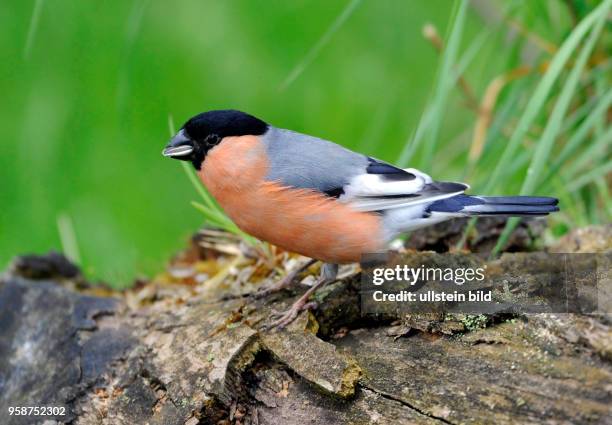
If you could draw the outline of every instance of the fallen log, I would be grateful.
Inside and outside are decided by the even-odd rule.
[[[145,302],[133,303],[134,294],[150,291],[148,286],[129,292],[98,296],[70,266],[53,267],[55,259],[35,258],[34,264],[45,266],[34,273],[22,257],[0,280],[0,411],[6,424],[55,423],[94,424],[166,424],[249,423],[253,424],[406,423],[610,423],[612,403],[612,325],[607,315],[549,314],[489,317],[477,326],[465,319],[440,316],[364,317],[360,313],[358,276],[352,274],[317,294],[318,308],[311,314],[303,314],[285,331],[261,330],[272,309],[281,310],[289,305],[304,289],[253,299],[242,294],[226,298],[191,289],[166,290],[147,296]],[[586,247],[601,252],[611,252],[611,226],[575,232],[554,249],[561,253]],[[37,416],[8,414],[10,407],[55,406],[66,409],[63,415]],[[521,254],[510,254],[497,261],[510,266],[539,267],[537,260],[523,261]],[[419,254],[437,261],[451,261],[453,254],[429,253]],[[597,242],[587,242],[595,234]]]

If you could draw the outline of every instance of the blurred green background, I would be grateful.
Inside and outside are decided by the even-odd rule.
[[[81,263],[89,276],[125,286],[137,275],[155,273],[205,220],[189,203],[197,196],[179,163],[163,158],[160,153],[169,136],[168,119],[171,115],[177,127],[194,114],[210,109],[229,108],[245,110],[275,125],[326,138],[389,161],[396,161],[411,137],[434,91],[442,56],[422,34],[424,24],[432,23],[444,38],[455,6],[448,0],[406,1],[381,0],[345,1],[212,1],[190,0],[171,2],[138,0],[93,2],[13,0],[0,4],[1,93],[0,192],[0,262],[3,266],[16,254],[63,249],[60,234],[73,231]],[[495,16],[509,17],[557,47],[571,31],[574,24],[598,2],[578,1],[579,8],[560,1],[479,1],[468,6],[456,60],[478,102],[493,79],[525,61],[536,62],[553,54],[508,22],[495,22]],[[466,165],[477,114],[466,105],[465,93],[454,88],[444,100],[444,114],[435,115],[440,127],[430,172],[440,179],[467,179],[476,187],[485,185],[492,163],[466,173]],[[556,219],[568,226],[605,219],[582,209]],[[495,188],[498,195],[519,190],[527,165],[520,162],[513,172],[516,177]],[[518,82],[526,96],[541,77],[537,72]],[[599,199],[596,183],[583,196]],[[518,96],[506,108],[517,111],[522,97]],[[500,125],[495,138],[508,137]],[[605,80],[593,89],[606,92]],[[551,189],[545,194],[561,196]],[[511,114],[503,119],[516,122]],[[578,125],[585,116],[575,117]]]

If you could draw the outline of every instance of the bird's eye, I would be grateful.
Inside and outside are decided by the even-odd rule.
[[[215,146],[219,143],[220,139],[220,137],[216,134],[209,134],[204,140],[204,144],[205,144],[207,148],[211,148]]]

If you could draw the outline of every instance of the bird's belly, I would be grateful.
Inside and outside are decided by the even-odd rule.
[[[382,249],[383,245],[380,219],[377,215],[355,211],[333,199],[312,191],[299,190],[287,188],[271,183],[267,183],[247,194],[235,194],[231,196],[226,192],[219,197],[215,196],[230,218],[244,231],[262,240],[270,242],[287,250],[327,262],[338,263],[359,262],[362,254]]]

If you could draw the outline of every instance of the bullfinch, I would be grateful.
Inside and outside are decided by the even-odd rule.
[[[163,156],[191,162],[204,185],[238,227],[247,233],[285,249],[324,262],[321,275],[315,284],[271,325],[282,327],[291,322],[301,310],[313,306],[307,300],[315,290],[335,278],[339,264],[361,261],[362,254],[384,250],[388,243],[403,233],[435,224],[457,217],[489,216],[543,216],[558,210],[557,199],[550,197],[512,196],[477,196],[463,194],[470,187],[464,183],[435,181],[427,174],[412,168],[402,169],[381,160],[355,152],[326,140],[273,126],[249,114],[235,110],[215,110],[198,114],[187,121],[163,150]],[[276,288],[282,287],[296,275],[292,275]]]

